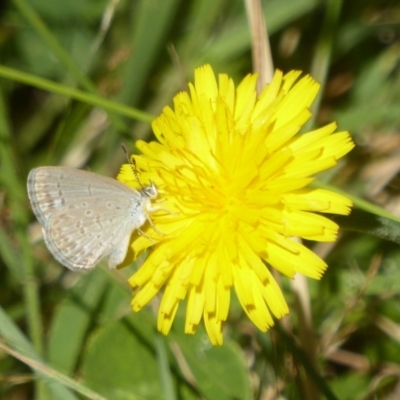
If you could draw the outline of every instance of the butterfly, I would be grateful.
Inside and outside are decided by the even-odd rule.
[[[71,270],[85,271],[90,270],[104,258],[108,257],[108,268],[114,268],[123,262],[126,256],[132,233],[136,231],[143,233],[140,229],[146,222],[153,224],[149,214],[160,209],[153,206],[152,202],[158,195],[157,187],[151,181],[149,186],[142,186],[141,190],[136,190],[114,179],[90,172],[68,167],[40,167],[30,171],[27,181],[28,194],[33,211],[41,225],[45,243],[47,247],[56,260]]]

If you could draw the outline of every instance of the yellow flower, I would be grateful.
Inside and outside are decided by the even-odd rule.
[[[153,129],[158,141],[149,143],[138,141],[137,146],[144,156],[134,156],[143,182],[154,181],[160,192],[161,206],[171,212],[159,211],[151,215],[156,231],[149,225],[144,228],[145,234],[133,236],[131,255],[134,259],[149,246],[153,247],[147,259],[129,281],[132,288],[138,288],[132,302],[133,311],[139,311],[164,287],[158,318],[158,329],[165,334],[169,332],[181,300],[187,299],[185,333],[193,334],[203,318],[211,343],[221,345],[223,341],[222,328],[228,316],[232,286],[246,314],[260,330],[267,331],[274,323],[274,318],[281,318],[289,311],[281,290],[268,268],[274,268],[291,279],[297,272],[318,280],[327,267],[326,263],[291,237],[298,237],[316,241],[335,241],[338,225],[318,213],[349,214],[352,203],[347,198],[327,190],[307,188],[316,173],[335,166],[338,160],[355,146],[346,131],[333,134],[337,126],[333,123],[305,134],[297,134],[310,115],[309,108],[320,87],[309,75],[299,79],[299,70],[283,75],[279,70],[258,97],[256,91],[256,75],[247,75],[236,89],[232,79],[221,73],[217,81],[211,67],[206,65],[195,70],[195,83],[189,85],[189,93],[183,91],[174,97],[173,108],[165,107],[162,113],[153,123]],[[130,166],[124,165],[118,179],[135,187]]]

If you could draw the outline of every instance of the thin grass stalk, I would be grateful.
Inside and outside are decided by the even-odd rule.
[[[39,296],[39,286],[35,276],[33,263],[27,237],[27,211],[21,206],[27,203],[24,188],[18,184],[26,181],[21,179],[17,171],[19,170],[12,146],[13,141],[12,138],[11,129],[6,122],[5,106],[2,95],[0,93],[0,120],[2,121],[0,132],[0,145],[1,163],[3,178],[3,182],[8,198],[8,202],[10,209],[10,213],[15,224],[15,243],[11,243],[7,251],[12,252],[16,251],[20,254],[14,257],[9,257],[10,260],[14,260],[15,264],[11,267],[14,272],[18,274],[21,283],[27,322],[29,334],[35,349],[39,355],[43,355],[43,339],[41,311]],[[43,382],[39,380],[35,382],[37,398],[46,399],[46,391]]]
[[[14,4],[26,20],[30,23],[32,27],[41,38],[48,48],[57,58],[78,84],[92,94],[97,95],[98,91],[95,85],[89,80],[81,69],[60,44],[57,39],[39,16],[26,0],[13,0]],[[127,127],[120,117],[111,113],[109,117],[111,121],[118,130],[126,131]]]
[[[312,115],[304,129],[309,130],[315,126],[315,121],[317,116],[325,86],[330,65],[336,29],[342,6],[342,0],[328,0],[327,3],[323,21],[321,25],[321,31],[317,42],[313,60],[311,66],[310,73],[321,85],[319,93],[310,108]]]

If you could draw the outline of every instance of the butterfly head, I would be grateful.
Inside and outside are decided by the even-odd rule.
[[[141,192],[149,199],[153,199],[157,197],[158,196],[158,192],[157,188],[154,183],[150,181],[150,185],[142,188]]]

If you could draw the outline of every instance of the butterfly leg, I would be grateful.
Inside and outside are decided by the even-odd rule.
[[[142,236],[148,239],[152,244],[153,245],[155,245],[156,244],[154,240],[144,232],[142,230],[138,229],[137,228],[137,232]],[[155,231],[154,225],[153,228]]]
[[[165,236],[165,234],[158,230],[155,226],[153,222],[149,216],[147,215],[146,214],[146,218],[149,222],[155,232],[160,236]]]
[[[171,211],[165,208],[157,206],[151,206],[148,206],[146,210],[149,212],[147,213],[154,213],[158,211],[163,211],[168,214],[173,215],[175,214],[171,212]],[[149,214],[146,213],[146,218],[156,233],[161,236],[165,236],[165,234],[157,229],[154,224],[149,215]]]

